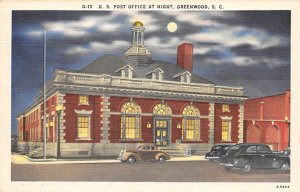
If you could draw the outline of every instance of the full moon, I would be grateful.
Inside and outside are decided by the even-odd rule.
[[[169,24],[168,22],[167,28],[169,32],[175,32],[177,29],[177,24],[174,22],[170,22]]]

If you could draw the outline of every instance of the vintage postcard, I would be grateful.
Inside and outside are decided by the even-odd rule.
[[[1,143],[1,170],[0,191],[197,191],[201,190],[216,191],[300,191],[299,158],[299,133],[297,129],[300,119],[297,109],[299,102],[299,53],[299,1],[223,1],[193,1],[189,2],[169,1],[160,2],[134,1],[67,1],[55,1],[41,2],[1,1],[1,87],[1,123],[3,139]]]

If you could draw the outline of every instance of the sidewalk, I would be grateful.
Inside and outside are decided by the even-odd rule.
[[[12,154],[11,157],[11,162],[14,164],[68,164],[95,163],[120,163],[120,161],[116,159],[60,159],[58,160],[54,158],[44,159],[32,159],[24,155],[14,154]],[[174,157],[169,160],[170,161],[206,161],[204,157],[205,156],[198,156],[194,155],[196,156],[184,157]]]

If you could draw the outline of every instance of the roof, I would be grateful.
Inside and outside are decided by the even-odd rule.
[[[106,74],[116,76],[116,71],[123,67],[127,65],[131,66],[133,69],[133,78],[146,78],[146,74],[158,68],[164,71],[163,79],[170,81],[178,81],[174,77],[175,74],[183,73],[187,71],[172,63],[164,61],[155,60],[151,60],[148,64],[144,65],[139,65],[133,64],[128,61],[124,58],[120,58],[114,55],[105,54],[101,56],[91,63],[78,71],[78,72],[82,73],[99,74]],[[191,79],[191,83],[211,84],[215,84],[214,83],[198,75],[192,73]]]

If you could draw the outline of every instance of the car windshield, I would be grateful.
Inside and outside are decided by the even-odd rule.
[[[225,146],[223,149],[226,151],[230,149],[231,146]]]
[[[232,150],[237,150],[241,148],[241,146],[240,145],[237,145],[233,146],[229,149]]]
[[[215,146],[211,149],[214,150],[219,150],[220,148],[220,146]]]
[[[143,150],[141,149],[145,146],[138,146],[137,149],[139,150]]]

